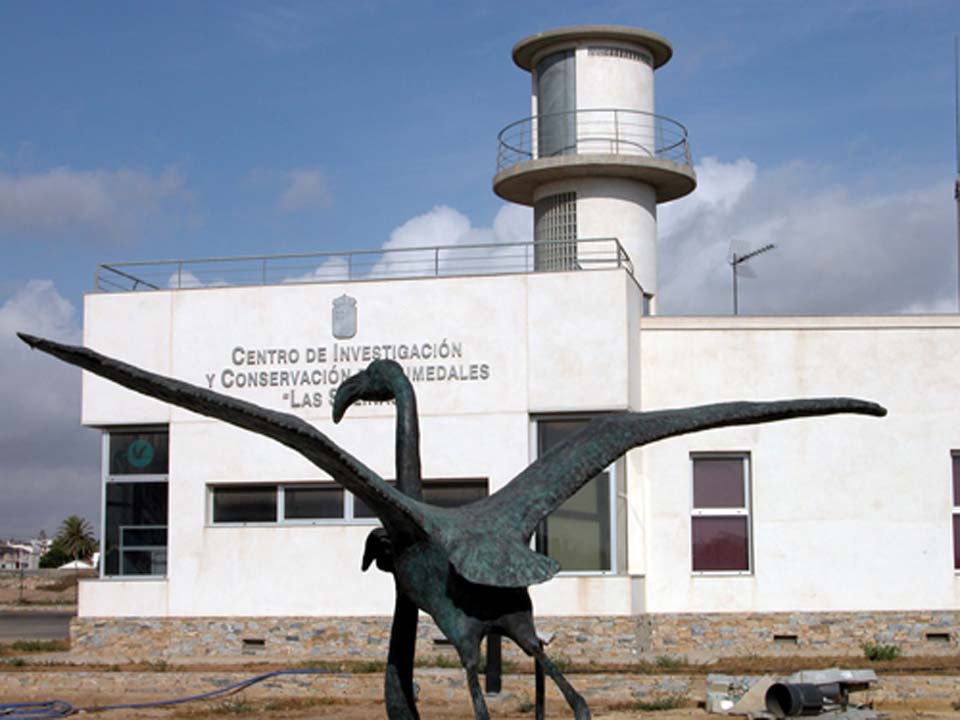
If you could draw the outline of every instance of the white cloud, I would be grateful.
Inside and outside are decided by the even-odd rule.
[[[441,275],[487,274],[525,271],[533,268],[530,248],[509,245],[513,243],[530,243],[532,239],[532,210],[516,205],[505,205],[497,212],[491,227],[475,227],[465,215],[447,206],[436,206],[431,210],[408,220],[393,230],[378,252],[353,255],[348,263],[346,256],[332,256],[310,271],[289,276],[285,282],[330,282],[350,279],[414,277],[428,276],[437,272]],[[417,249],[443,247],[440,251]],[[478,245],[485,247],[464,247]]]
[[[465,215],[447,206],[437,206],[428,212],[410,219],[395,229],[382,247],[383,253],[368,273],[372,277],[390,277],[419,276],[437,271],[441,274],[483,274],[524,271],[530,268],[532,260],[528,247],[503,246],[509,243],[528,243],[532,241],[532,213],[529,208],[513,205],[504,205],[498,212],[491,227],[474,227]],[[455,246],[456,249],[417,252],[409,249],[436,246]],[[498,247],[467,248],[468,245],[501,245]]]
[[[73,306],[58,293],[50,280],[33,280],[21,287],[0,306],[0,395],[3,399],[4,411],[0,418],[0,457],[3,469],[4,500],[0,505],[0,535],[29,536],[44,528],[50,534],[67,514],[76,513],[84,516],[96,525],[98,519],[99,473],[99,432],[80,427],[80,371],[30,349],[16,337],[15,332],[22,331],[72,343],[80,343],[81,333]]]
[[[312,282],[338,282],[352,280],[351,266],[345,256],[333,255],[321,264],[302,274],[284,278],[282,282],[289,283]],[[286,266],[293,261],[284,261]]]
[[[897,189],[882,195],[862,195],[844,187],[826,184],[822,173],[800,162],[761,172],[748,159],[726,164],[709,157],[697,169],[700,187],[688,198],[663,206],[660,212],[660,312],[664,314],[729,314],[732,306],[731,270],[726,261],[732,239],[751,249],[773,242],[777,248],[750,262],[758,278],[740,283],[740,306],[744,314],[825,314],[925,312],[955,309],[956,251],[954,208],[947,183],[916,189]]]
[[[303,168],[288,171],[284,173],[287,186],[279,198],[277,206],[278,210],[285,213],[289,213],[321,207],[330,206],[331,198],[328,177],[318,169]]]
[[[125,169],[110,171],[105,170],[79,171],[61,167],[46,172],[33,174],[12,174],[0,172],[0,235],[24,234],[74,239],[79,235],[91,235],[103,240],[116,241],[128,239],[139,234],[145,218],[159,210],[163,201],[182,193],[184,181],[175,170],[167,170],[157,175]]]

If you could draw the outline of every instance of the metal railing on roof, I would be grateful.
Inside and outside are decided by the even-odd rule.
[[[583,109],[528,117],[506,126],[498,135],[497,172],[502,171],[520,163],[541,158],[591,154],[640,156],[668,160],[688,166],[692,165],[686,128],[680,123],[668,117],[642,111],[621,109]]]
[[[510,274],[546,271],[565,271],[624,268],[632,275],[633,267],[628,255],[615,237],[561,241],[456,245],[344,252],[270,255],[110,263],[98,265],[95,276],[95,290],[103,292],[122,292],[213,287],[346,282],[353,281]],[[575,259],[562,265],[545,265],[542,259],[554,245],[568,245],[576,243]]]

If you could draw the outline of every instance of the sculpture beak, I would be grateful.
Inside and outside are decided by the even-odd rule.
[[[374,561],[375,559],[373,551],[368,548],[365,552],[362,560],[361,569],[364,572],[366,572]]]
[[[348,408],[355,402],[362,399],[367,381],[365,371],[364,371],[350,377],[339,386],[336,392],[333,409],[333,419],[335,423],[339,423]]]

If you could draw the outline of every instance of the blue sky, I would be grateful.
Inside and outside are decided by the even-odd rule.
[[[16,349],[9,337],[14,328],[45,332],[66,339],[79,339],[83,293],[90,291],[95,265],[106,261],[378,248],[386,242],[426,244],[529,236],[530,213],[505,206],[491,191],[498,130],[529,113],[529,76],[511,63],[510,49],[518,39],[541,30],[573,24],[624,24],[654,30],[672,41],[675,59],[657,72],[657,110],[686,124],[701,183],[695,194],[661,209],[661,307],[668,312],[729,313],[729,271],[723,259],[733,236],[750,246],[776,240],[779,249],[755,261],[759,278],[743,289],[742,308],[754,313],[941,312],[956,309],[956,254],[953,42],[960,29],[960,4],[953,0],[614,2],[527,1],[482,3],[359,0],[352,2],[3,3],[0,7],[0,98],[0,239],[5,261],[0,279],[1,397],[12,410],[0,424],[0,460],[7,486],[22,488],[20,503],[0,508],[0,536],[52,529],[68,505],[49,503],[49,495],[83,483],[82,511],[96,515],[96,441],[93,432],[78,430],[78,377]],[[64,433],[61,452],[31,443],[32,434]]]

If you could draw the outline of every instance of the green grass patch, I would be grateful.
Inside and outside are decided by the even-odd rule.
[[[32,653],[59,652],[68,651],[70,647],[68,640],[21,640],[8,644],[0,645],[0,655],[5,655],[23,653]]]
[[[900,648],[893,644],[871,643],[864,643],[862,646],[866,659],[873,661],[891,661],[896,659],[900,654]]]
[[[677,709],[685,706],[688,701],[688,693],[679,691],[668,693],[653,693],[648,697],[637,699],[631,702],[615,704],[611,709],[633,711],[652,712]]]

